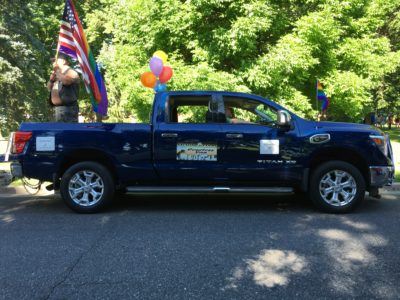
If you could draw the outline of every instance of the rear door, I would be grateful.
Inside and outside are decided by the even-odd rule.
[[[220,179],[221,175],[221,166],[220,155],[222,138],[221,133],[221,124],[209,122],[206,115],[212,100],[212,94],[189,94],[181,95],[171,95],[165,99],[165,115],[159,118],[154,133],[154,160],[156,169],[160,177],[164,182],[185,183],[186,186],[189,183],[196,185],[211,184]]]

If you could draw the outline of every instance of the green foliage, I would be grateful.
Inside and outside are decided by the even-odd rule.
[[[368,92],[370,89],[371,81],[362,77],[351,71],[336,71],[326,80],[328,88],[326,89],[327,93],[335,96],[331,97],[330,113],[333,119],[344,121],[359,121],[363,119],[363,116],[372,110],[372,95]]]
[[[329,119],[343,121],[359,121],[366,112],[388,109],[400,111],[400,0],[217,0],[139,0],[135,1],[117,0],[75,0],[75,5],[82,20],[90,46],[102,66],[110,102],[108,121],[121,121],[132,117],[139,121],[148,122],[154,92],[142,86],[139,79],[142,73],[149,70],[148,63],[154,51],[160,49],[169,54],[169,64],[173,67],[174,75],[168,85],[168,90],[227,90],[249,92],[270,98],[302,116],[309,118],[315,117],[320,109],[316,99],[316,80],[320,79],[331,102],[328,112]],[[6,110],[0,111],[2,131],[15,129],[22,120],[49,120],[52,112],[46,104],[47,93],[44,84],[50,71],[48,60],[54,53],[63,5],[40,1],[4,0],[0,10],[0,103]],[[90,105],[85,93],[81,93],[81,111],[89,115]]]
[[[48,119],[49,110],[46,102],[48,94],[45,88],[45,77],[48,58],[44,44],[39,39],[42,33],[40,24],[35,22],[39,20],[35,12],[40,5],[35,0],[28,3],[22,0],[12,1],[3,1],[0,10],[0,105],[3,108],[0,113],[1,134],[7,135],[10,130],[15,130],[22,121],[43,121]]]

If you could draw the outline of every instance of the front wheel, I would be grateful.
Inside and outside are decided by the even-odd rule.
[[[93,213],[101,210],[111,204],[114,194],[114,183],[111,175],[107,168],[96,162],[87,161],[78,163],[70,167],[64,174],[61,179],[60,190],[61,195],[66,205],[75,211],[81,213]]]
[[[311,177],[309,195],[314,204],[320,209],[326,212],[335,213],[344,213],[352,211],[361,203],[365,196],[365,191],[366,187],[364,178],[358,169],[354,166],[346,162],[340,161],[331,161],[322,164],[316,168]]]

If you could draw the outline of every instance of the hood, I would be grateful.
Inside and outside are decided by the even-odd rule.
[[[351,130],[352,129],[360,131],[378,132],[382,132],[379,129],[373,126],[365,124],[352,123],[338,122],[329,122],[326,121],[322,122],[315,122],[315,124],[316,128],[320,129],[333,129],[331,130],[340,129],[347,129]]]
[[[323,121],[317,122],[316,120],[316,126],[319,128],[324,128],[328,127],[331,128],[331,127],[335,128],[339,127],[343,128],[343,127],[347,128],[350,127],[363,129],[368,130],[372,130],[377,129],[373,127],[373,126],[365,124],[354,123],[340,122],[335,122]]]

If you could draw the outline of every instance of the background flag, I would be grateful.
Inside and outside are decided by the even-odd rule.
[[[329,106],[330,102],[329,98],[326,95],[323,90],[322,84],[321,84],[319,80],[317,80],[317,100],[322,101],[322,105],[321,109],[322,111],[326,111]]]
[[[89,93],[92,105],[94,111],[104,116],[107,116],[108,100],[105,85],[96,62],[88,44],[80,21],[74,6],[72,0],[65,0],[65,6],[60,28],[57,51],[65,54],[78,61],[82,72],[82,76],[87,92]]]

